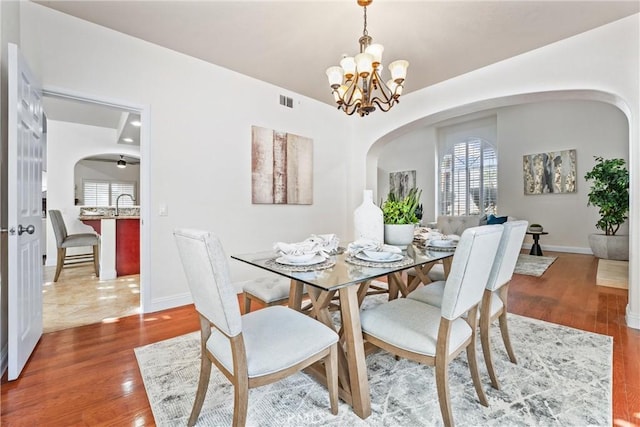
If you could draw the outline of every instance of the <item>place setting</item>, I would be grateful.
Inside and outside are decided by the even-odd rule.
[[[335,266],[335,261],[333,256],[343,252],[344,248],[339,248],[339,238],[334,234],[324,234],[320,235],[312,235],[303,241],[294,243],[276,242],[273,247],[278,256],[266,263],[277,268],[298,272],[302,272],[326,269]]]
[[[437,230],[425,227],[417,228],[414,236],[414,241],[419,248],[431,251],[455,251],[460,238],[460,236],[453,234],[446,235],[441,233]]]
[[[360,239],[348,244],[346,252],[347,254],[345,261],[351,264],[368,267],[399,267],[413,263],[413,259],[409,257],[399,248],[395,246],[384,244],[375,240],[369,239]]]

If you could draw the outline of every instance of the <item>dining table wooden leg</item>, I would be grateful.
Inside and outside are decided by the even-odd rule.
[[[299,281],[292,279],[291,281],[289,297],[289,302],[288,304],[289,308],[299,311],[303,311],[302,310],[303,283]]]
[[[371,404],[370,391],[367,374],[364,343],[362,334],[359,311],[358,296],[358,287],[354,286],[347,286],[339,290],[340,307],[344,332],[344,343],[347,360],[351,390],[352,406],[354,411],[360,418],[365,419],[371,414]]]

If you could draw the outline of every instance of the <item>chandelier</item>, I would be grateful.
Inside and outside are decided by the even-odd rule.
[[[356,112],[362,117],[376,110],[376,106],[385,112],[390,110],[399,101],[409,63],[405,60],[397,60],[391,63],[388,67],[392,77],[385,83],[381,77],[383,69],[382,64],[382,55],[384,48],[381,44],[372,44],[372,40],[367,31],[367,6],[371,4],[373,0],[357,0],[358,5],[362,6],[364,10],[364,22],[363,35],[359,39],[360,53],[352,57],[344,55],[339,66],[333,66],[327,69],[326,72],[338,109],[342,110],[349,116]]]

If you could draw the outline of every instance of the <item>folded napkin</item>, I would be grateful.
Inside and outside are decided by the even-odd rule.
[[[339,238],[334,234],[323,234],[317,235],[313,234],[313,235],[305,240],[305,242],[314,242],[318,243],[325,252],[330,253],[337,251],[339,243]]]
[[[346,252],[352,256],[354,256],[357,254],[366,250],[369,251],[374,251],[394,253],[402,254],[402,250],[399,248],[391,245],[387,245],[375,240],[369,239],[360,239],[355,241],[348,244]]]
[[[330,253],[334,252],[338,248],[339,240],[335,234],[325,234],[321,235],[313,235],[301,242],[295,243],[275,242],[273,249],[282,255],[294,255],[317,254],[323,256],[325,259],[328,258]]]
[[[423,241],[431,240],[436,239],[440,239],[444,238],[443,234],[438,231],[437,230],[425,227],[415,229],[417,230],[414,233],[414,240]]]

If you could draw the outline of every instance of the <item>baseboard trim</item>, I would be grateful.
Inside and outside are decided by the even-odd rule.
[[[194,303],[190,293],[186,293],[184,294],[176,295],[168,297],[153,299],[150,303],[148,307],[143,307],[143,312],[146,314],[178,307]]]
[[[626,315],[625,317],[627,326],[631,328],[640,330],[640,314],[638,313],[632,313],[630,310],[630,305],[628,304],[626,308]]]
[[[545,245],[541,245],[542,251],[549,251],[571,253],[575,253],[582,254],[593,255],[591,249],[587,247],[573,247],[567,246]],[[531,243],[524,243],[522,246],[523,249],[531,249],[532,245]]]

